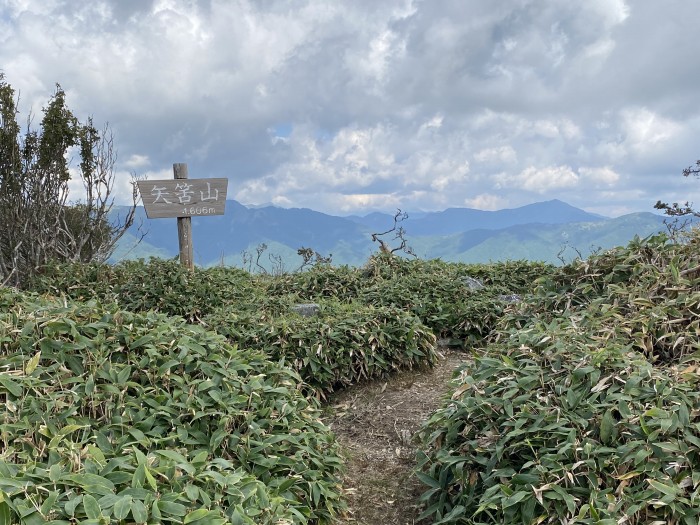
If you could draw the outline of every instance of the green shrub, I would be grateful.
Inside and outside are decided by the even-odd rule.
[[[9,523],[162,523],[225,524],[329,523],[341,505],[337,475],[341,466],[338,448],[328,429],[319,420],[319,408],[303,396],[297,374],[270,361],[261,351],[233,347],[220,336],[175,318],[153,313],[136,314],[94,302],[83,304],[50,302],[0,289],[0,303],[9,306],[0,313],[0,517]]]
[[[453,280],[437,274],[417,274],[412,276],[378,282],[362,294],[361,301],[377,307],[384,307],[388,306],[412,313],[417,316],[440,338],[462,339],[468,345],[478,345],[484,336],[488,334],[502,313],[505,303],[498,299],[498,294],[491,289],[470,290],[464,282],[458,279]]]
[[[496,287],[505,293],[528,294],[532,292],[536,281],[555,272],[557,267],[545,263],[520,260],[516,261],[503,261],[486,264],[460,264],[454,265],[460,273],[479,279],[484,285]]]
[[[700,328],[700,229],[691,231],[689,242],[683,244],[671,243],[666,235],[658,235],[643,239],[635,239],[627,246],[614,249],[561,269],[555,274],[540,281],[536,290],[537,300],[531,309],[539,315],[554,317],[580,311],[594,311],[600,313],[598,322],[618,331],[651,361],[659,366],[670,366],[680,363],[687,355],[693,359],[700,348],[697,338]]]
[[[252,277],[248,272],[234,268],[214,268],[206,269],[196,268],[191,272],[176,261],[151,258],[147,263],[143,261],[125,261],[113,266],[101,264],[58,264],[45,267],[41,275],[32,280],[31,287],[34,292],[65,296],[78,301],[97,299],[102,302],[116,302],[121,308],[137,312],[155,311],[170,315],[179,315],[191,321],[199,319],[219,307],[230,302],[249,300],[254,291]]]
[[[428,507],[425,514],[440,523],[647,523],[697,524],[700,504],[700,423],[699,362],[700,259],[696,231],[687,244],[673,244],[664,236],[649,237],[562,268],[539,279],[536,294],[502,319],[490,338],[492,344],[459,374],[451,400],[428,421],[421,433],[424,449],[419,476],[429,487],[423,498]]]
[[[467,346],[480,346],[502,315],[507,304],[501,299],[501,295],[530,293],[537,277],[546,274],[551,270],[549,266],[536,263],[517,262],[499,263],[491,265],[473,265],[448,263],[438,260],[407,260],[394,257],[390,258],[381,255],[371,258],[364,272],[374,277],[362,291],[359,300],[377,306],[391,305],[414,313],[439,337],[460,340]],[[479,279],[485,288],[473,289],[469,286],[468,279]]]
[[[226,307],[204,319],[205,323],[239,346],[264,350],[271,360],[281,360],[298,371],[302,378],[322,395],[340,386],[345,386],[366,379],[383,377],[395,370],[433,364],[436,358],[435,347],[435,335],[413,315],[395,307],[375,307],[358,304],[343,304],[336,302],[322,302],[318,315],[305,317],[291,311],[291,305],[285,313],[262,308],[256,311],[242,311],[234,307]]]
[[[313,301],[330,298],[345,302],[352,302],[358,297],[363,287],[367,285],[367,278],[364,278],[358,269],[345,266],[318,265],[306,271],[279,275],[277,276],[257,275],[256,280],[264,291],[264,295],[275,297],[280,296],[294,295],[302,300]]]
[[[499,299],[500,294],[527,293],[536,275],[547,275],[551,268],[545,265],[520,261],[485,265],[452,264],[437,260],[423,261],[377,255],[370,258],[364,268],[336,267],[329,265],[319,265],[307,271],[280,275],[253,275],[235,268],[196,269],[191,274],[174,260],[126,261],[113,266],[89,264],[73,264],[49,266],[31,284],[36,292],[65,295],[76,300],[98,299],[103,302],[114,301],[123,308],[134,311],[152,311],[181,316],[191,321],[197,321],[224,306],[232,310],[255,310],[266,307],[281,312],[280,306],[296,302],[334,300],[345,303],[357,302],[378,307],[388,306],[403,309],[416,315],[439,337],[462,340],[468,345],[477,345],[501,316],[505,303]],[[483,281],[487,288],[472,291],[465,282],[466,277],[474,277]]]
[[[430,418],[422,431],[426,453],[422,457],[420,478],[430,487],[422,498],[428,507],[424,515],[433,517],[436,523],[484,524],[559,523],[697,523],[700,499],[700,399],[697,377],[671,375],[658,370],[627,346],[604,340],[600,334],[585,334],[578,325],[564,321],[561,326],[545,325],[515,333],[504,347],[493,347],[461,372],[449,403]]]

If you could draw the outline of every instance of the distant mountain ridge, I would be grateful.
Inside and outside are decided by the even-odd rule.
[[[595,222],[608,219],[605,217],[590,213],[556,199],[548,201],[526,205],[518,208],[489,211],[466,208],[450,208],[440,212],[428,213],[421,217],[410,221],[410,230],[413,235],[447,235],[475,229],[501,229],[521,224],[537,223],[542,224],[558,224],[578,222]],[[388,214],[373,213],[363,217],[352,216],[348,219],[378,231],[385,225],[393,223],[393,216]]]
[[[612,219],[584,211],[559,200],[553,200],[510,209],[487,211],[464,208],[452,208],[439,212],[419,213],[402,222],[408,242],[420,257],[467,262],[485,262],[508,259],[526,259],[556,262],[561,261],[563,253],[586,255],[595,249],[625,244],[636,235],[646,236],[664,229],[662,216],[651,213],[638,213]],[[273,252],[283,259],[288,269],[296,268],[299,261],[296,251],[302,247],[311,248],[324,255],[332,254],[334,264],[362,265],[379,247],[371,241],[371,234],[387,231],[393,226],[393,214],[374,213],[361,217],[355,216],[341,217],[301,208],[286,209],[273,206],[247,207],[235,201],[228,201],[225,216],[193,217],[193,238],[196,263],[203,266],[221,263],[242,266],[242,252],[254,253],[257,246],[264,242],[269,248],[262,262],[269,265],[268,254]],[[137,211],[137,223],[142,223],[147,234],[142,243],[134,247],[136,226],[122,240],[112,260],[150,257],[174,257],[178,254],[176,219],[148,220],[140,207]]]

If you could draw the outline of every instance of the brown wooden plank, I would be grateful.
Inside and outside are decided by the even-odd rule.
[[[228,182],[228,178],[209,178],[205,179],[173,179],[136,181],[148,218],[163,218],[220,215],[225,214],[225,207]]]
[[[178,216],[177,218],[180,264],[192,272],[194,269],[191,216]],[[175,187],[181,195],[184,187],[182,181],[188,180],[188,171],[187,164],[181,163],[173,164],[174,178],[180,181],[180,185]],[[189,201],[189,193],[187,193],[187,197]]]

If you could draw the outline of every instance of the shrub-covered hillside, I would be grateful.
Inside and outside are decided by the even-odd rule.
[[[430,487],[423,497],[427,515],[436,523],[484,524],[488,523],[697,524],[700,511],[700,407],[698,341],[700,334],[700,238],[696,231],[684,244],[673,244],[663,235],[633,242],[626,246],[562,268],[538,280],[535,295],[508,313],[490,336],[491,343],[462,370],[444,407],[432,416],[422,430],[423,448],[421,479]]]
[[[0,462],[0,523],[30,523],[210,523],[327,523],[339,507],[338,471],[341,465],[336,444],[328,429],[318,421],[318,406],[301,394],[299,377],[288,368],[269,359],[262,351],[235,347],[216,334],[177,318],[155,313],[134,313],[98,303],[69,303],[2,291],[0,322],[0,383],[2,439]]]
[[[56,523],[331,524],[345,511],[340,479],[344,461],[332,432],[321,422],[321,402],[343,386],[385,377],[393,371],[429,367],[438,359],[438,341],[460,347],[469,358],[455,378],[443,406],[428,419],[419,433],[418,477],[425,485],[423,523],[458,524],[588,523],[593,524],[697,524],[700,505],[700,359],[700,234],[694,232],[682,243],[658,235],[560,268],[526,262],[468,265],[373,256],[362,269],[321,265],[304,272],[277,276],[257,275],[230,268],[197,269],[190,274],[173,261],[126,262],[114,266],[78,264],[45,267],[26,291],[0,290],[0,523]],[[314,315],[303,316],[296,306],[313,303]]]
[[[340,387],[368,379],[384,377],[395,370],[431,365],[435,361],[437,336],[476,345],[492,329],[508,303],[504,296],[527,291],[535,277],[552,272],[549,266],[525,263],[471,266],[376,257],[363,268],[321,266],[302,273],[271,277],[226,268],[198,269],[191,274],[172,261],[127,262],[118,265],[74,264],[47,267],[31,282],[31,291],[0,290],[0,440],[0,523],[190,523],[200,525],[223,523],[330,523],[344,508],[339,483],[342,461],[333,435],[321,421],[318,401]],[[319,306],[315,316],[301,316],[293,306],[311,301]]]

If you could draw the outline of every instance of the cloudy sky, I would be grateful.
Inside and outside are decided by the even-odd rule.
[[[700,202],[700,180],[683,178],[680,171],[700,157],[700,3],[695,0],[500,0],[0,0],[0,70],[20,95],[21,116],[40,111],[58,82],[68,94],[68,104],[81,119],[92,115],[97,123],[109,123],[116,137],[120,191],[128,188],[129,172],[152,178],[172,178],[172,163],[188,162],[190,177],[229,177],[229,197],[247,204],[273,203],[285,207],[306,207],[339,215],[380,210],[437,210],[453,207],[502,209],[555,198],[609,217],[635,211],[652,211],[657,199]]]

